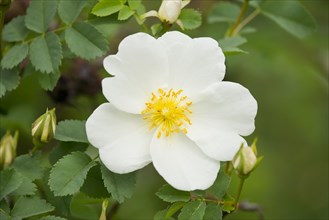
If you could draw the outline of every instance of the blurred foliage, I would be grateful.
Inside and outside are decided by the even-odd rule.
[[[328,42],[328,11],[329,5],[328,1],[299,1],[303,4],[293,11],[272,5],[275,1],[269,1],[263,11],[256,12],[258,17],[250,22],[250,26],[242,28],[243,37],[237,35],[229,39],[225,38],[226,31],[234,22],[239,13],[235,6],[241,1],[194,1],[188,6],[202,12],[203,22],[199,29],[186,32],[192,36],[210,36],[219,41],[227,55],[241,53],[235,56],[226,56],[227,72],[225,80],[238,82],[249,89],[258,102],[259,109],[256,121],[256,131],[247,139],[250,144],[254,137],[259,137],[258,147],[259,153],[265,156],[265,160],[253,175],[252,180],[246,180],[245,187],[241,197],[243,201],[253,201],[261,206],[253,209],[263,212],[266,219],[328,219],[328,64],[329,47]],[[95,14],[110,15],[99,20],[91,15],[88,23],[76,22],[62,34],[54,34],[47,32],[44,39],[36,37],[30,44],[30,52],[26,53],[26,44],[19,44],[8,49],[4,67],[11,69],[22,61],[21,65],[25,67],[24,73],[15,69],[2,71],[2,74],[10,74],[11,77],[1,78],[0,91],[1,100],[0,105],[0,137],[8,130],[19,130],[20,135],[17,156],[26,153],[33,147],[31,135],[31,125],[36,118],[48,108],[56,107],[59,121],[66,119],[85,120],[97,106],[105,101],[101,93],[100,79],[107,76],[102,67],[102,60],[98,59],[88,62],[76,57],[90,59],[104,54],[107,49],[105,41],[109,42],[110,53],[116,53],[119,42],[126,36],[139,31],[138,19],[125,20],[132,16],[131,12],[120,0],[108,11],[100,11],[96,6],[92,10]],[[130,199],[120,205],[110,200],[109,212],[118,211],[112,219],[151,219],[160,210],[164,210],[163,214],[183,206],[174,202],[170,207],[154,194],[164,183],[151,165],[137,173],[137,182],[135,190]],[[95,193],[87,190],[82,186],[83,193],[75,194],[73,198],[65,197],[55,197],[51,205],[35,197],[20,197],[31,205],[30,213],[21,213],[19,206],[23,203],[18,200],[14,207],[16,217],[27,217],[37,213],[45,213],[55,208],[63,213],[67,212],[70,203],[71,217],[82,219],[89,215],[97,218],[102,208],[102,200],[90,196]],[[22,16],[14,18],[25,13],[28,1],[14,1],[7,14],[5,22],[11,24],[7,28],[3,40],[20,41],[31,35],[46,32],[46,28],[36,21],[37,10],[28,13],[29,18],[26,25],[33,33],[24,27]],[[6,176],[6,180],[13,183],[7,194],[21,187],[22,161],[33,169],[24,179],[26,187],[19,189],[23,196],[35,192],[35,185],[42,176],[40,172],[45,172],[47,177],[50,171],[44,168],[34,169],[35,161],[45,159],[23,155],[16,159],[13,168],[1,174]],[[87,15],[95,1],[87,0],[75,4],[63,6],[66,1],[59,1],[59,19],[66,24],[75,21],[80,11]],[[50,156],[51,165],[58,161],[56,166],[66,166],[64,159],[58,160],[63,156],[76,150],[88,148],[84,143],[77,144],[70,142],[62,143],[51,151],[54,141],[42,150]],[[192,201],[184,210],[189,208],[197,210],[194,214],[221,213],[222,211],[210,206],[205,207],[201,201]],[[33,59],[33,46],[43,49],[45,45],[55,49],[47,54],[53,57],[50,63],[39,59]],[[77,164],[92,170],[100,166],[90,165],[92,151],[89,156],[73,154],[68,155],[81,162]],[[258,219],[258,213],[240,211],[230,215],[225,219]],[[159,8],[160,2],[144,1],[146,8],[135,8],[138,14],[153,9]],[[234,196],[239,181],[233,176],[229,190]],[[251,14],[257,9],[259,1],[252,1],[252,7],[248,7],[246,13]],[[305,16],[304,5],[314,17],[317,26],[314,34],[314,20]],[[82,40],[91,43],[87,51],[79,45]],[[75,138],[80,141],[86,140],[84,134],[77,132]],[[218,11],[229,13],[228,17],[214,16]],[[51,197],[50,189],[45,184],[44,191],[47,197]],[[11,59],[11,54],[20,54],[19,61]],[[29,56],[33,65],[24,63],[25,56]],[[148,19],[145,24],[152,25],[159,21]],[[107,185],[110,185],[115,177],[109,174]],[[304,26],[296,26],[295,19],[303,21]],[[80,32],[88,37],[77,40]],[[73,141],[62,135],[57,139]],[[303,40],[296,38],[288,32],[300,37],[308,37]],[[61,64],[61,77],[56,71]],[[278,15],[274,7],[284,12]],[[54,73],[48,75],[35,70]],[[133,7],[133,1],[128,1],[128,6]],[[48,38],[55,38],[60,40],[47,41]],[[56,183],[49,187],[56,187],[61,183]],[[42,219],[57,219],[50,216]],[[117,17],[125,22],[118,23]],[[2,203],[0,208],[7,209]],[[180,29],[176,25],[171,29]],[[67,48],[62,42],[67,42]]]

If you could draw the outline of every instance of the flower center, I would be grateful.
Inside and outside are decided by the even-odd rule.
[[[188,116],[193,113],[189,110],[189,108],[193,102],[187,101],[187,96],[181,96],[183,90],[174,91],[171,89],[167,92],[160,88],[157,92],[157,94],[153,93],[150,101],[145,103],[146,107],[141,113],[144,115],[143,119],[149,121],[150,125],[149,129],[158,128],[158,132],[157,136],[159,139],[163,133],[168,136],[175,132],[178,133],[181,131],[184,133],[187,133],[187,125],[191,125],[191,122]]]

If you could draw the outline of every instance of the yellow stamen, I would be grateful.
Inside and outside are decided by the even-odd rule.
[[[187,96],[181,96],[183,90],[174,91],[172,88],[167,91],[159,88],[157,94],[152,92],[151,96],[150,101],[145,103],[146,108],[141,112],[144,116],[143,119],[148,121],[150,125],[148,129],[158,128],[157,138],[160,138],[163,133],[167,137],[175,133],[179,133],[180,131],[186,134],[188,132],[187,127],[192,124],[188,116],[193,113],[189,109],[193,102],[189,101]]]

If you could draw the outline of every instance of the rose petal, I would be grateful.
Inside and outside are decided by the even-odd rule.
[[[180,133],[181,134],[174,134],[169,137],[163,137],[159,138],[155,135],[152,140],[151,145],[151,155],[154,166],[161,176],[172,186],[180,190],[190,191],[198,189],[203,190],[209,188],[214,183],[221,164],[219,162],[208,157],[198,148],[194,142],[187,138],[184,134]]]

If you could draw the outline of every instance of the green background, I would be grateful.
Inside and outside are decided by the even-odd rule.
[[[275,24],[261,16],[255,19],[250,25],[257,28],[257,32],[246,35],[248,43],[240,47],[250,53],[226,57],[227,71],[225,80],[237,82],[247,87],[258,101],[259,110],[256,120],[256,131],[247,139],[250,144],[254,137],[258,137],[258,146],[259,154],[264,155],[265,159],[260,166],[247,181],[241,197],[243,201],[249,201],[259,204],[263,207],[266,219],[328,219],[328,53],[328,1],[315,0],[302,2],[315,18],[317,23],[317,32],[303,40],[298,39],[281,29]],[[55,102],[50,95],[42,90],[33,75],[23,78],[19,87],[1,99],[0,110],[0,132],[2,136],[7,129],[20,129],[19,149],[19,153],[27,152],[32,146],[30,135],[30,126],[37,116],[43,113],[47,107],[57,107],[58,120],[69,119],[78,119],[85,120],[100,103],[105,102],[98,84],[88,84],[84,86],[99,92],[92,96],[90,92],[75,91],[74,98],[66,102]],[[151,219],[157,211],[166,207],[154,194],[164,183],[151,165],[138,172],[137,188],[132,198],[120,206],[116,219]],[[220,23],[212,24],[207,24],[206,17],[215,1],[202,1],[193,1],[189,6],[201,10],[204,18],[203,26],[195,31],[188,33],[192,36],[208,36],[218,39],[222,38],[224,26]],[[137,24],[133,21],[122,25],[110,24],[106,26],[109,34],[111,53],[115,53],[119,42],[126,36],[137,31]],[[238,212],[231,215],[226,219],[257,219],[257,213]],[[237,179],[235,177],[229,190],[234,196],[237,186]],[[159,2],[144,1],[150,9],[159,7]],[[68,69],[63,73],[70,77],[75,74]],[[102,61],[98,60],[94,62],[95,68],[100,67]],[[105,78],[104,69],[99,74]],[[63,64],[70,66],[70,60]],[[81,67],[79,71],[85,70]]]

